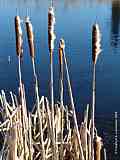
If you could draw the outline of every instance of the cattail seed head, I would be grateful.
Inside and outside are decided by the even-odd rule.
[[[99,26],[100,25],[97,24],[93,25],[92,34],[92,59],[94,64],[96,64],[99,53],[100,55],[101,49],[101,43],[100,45],[101,39],[101,35],[100,31]]]
[[[26,24],[27,35],[29,47],[30,52],[30,56],[33,58],[35,58],[35,53],[34,40],[33,28],[31,23],[29,17],[26,17],[26,22],[25,20]]]
[[[60,48],[64,49],[65,47],[65,43],[64,39],[60,39]]]
[[[60,39],[59,48],[59,63],[62,64],[63,62],[63,51],[65,47],[65,44],[64,39]]]
[[[52,53],[54,49],[54,42],[56,38],[54,31],[55,22],[55,18],[54,11],[53,7],[50,7],[48,13],[48,44],[50,53]]]
[[[16,50],[17,56],[22,57],[23,52],[22,43],[23,45],[22,32],[21,25],[21,21],[19,16],[16,16],[15,19],[15,26],[16,40]]]

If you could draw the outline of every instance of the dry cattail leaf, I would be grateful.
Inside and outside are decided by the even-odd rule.
[[[94,144],[94,148],[95,154],[94,152],[95,156],[95,160],[101,160],[101,150],[103,145],[102,138],[98,136],[97,137],[96,135]]]
[[[93,63],[96,64],[99,53],[100,55],[101,50],[100,46],[101,47],[100,41],[101,43],[101,35],[100,31],[99,26],[100,25],[96,24],[94,26],[93,24],[92,35],[92,55]]]
[[[17,56],[22,57],[23,52],[22,43],[23,45],[22,32],[21,25],[21,21],[19,16],[16,16],[15,19],[15,25],[16,39],[16,50]]]
[[[31,23],[29,17],[26,17],[26,26],[28,41],[30,53],[30,55],[33,59],[35,57],[35,53],[34,40],[33,28]]]
[[[56,37],[54,33],[55,17],[54,12],[54,11],[53,7],[50,7],[48,13],[48,44],[50,53],[52,53],[54,48],[54,41]]]

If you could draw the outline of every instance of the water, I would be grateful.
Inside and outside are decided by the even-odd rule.
[[[68,60],[73,91],[76,108],[77,111],[83,112],[87,104],[91,102],[91,93],[92,67],[91,44],[91,32],[93,23],[98,22],[102,33],[102,52],[98,59],[97,66],[96,99],[96,115],[98,123],[98,127],[103,137],[108,136],[105,141],[107,145],[108,151],[110,151],[108,146],[110,145],[113,152],[115,147],[112,145],[114,138],[114,111],[120,112],[120,73],[119,75],[120,62],[120,1],[114,0],[69,0],[58,1],[60,0],[54,0],[56,19],[56,28],[55,28],[57,37],[56,42],[56,46],[54,54],[54,75],[55,87],[54,89],[57,100],[58,98],[58,79],[59,75],[58,70],[58,52],[57,48],[61,37],[65,38],[66,46],[66,52]],[[15,49],[14,17],[18,12],[22,19],[28,14],[29,14],[34,27],[36,47],[36,62],[40,88],[40,95],[49,96],[49,57],[47,39],[47,14],[49,5],[48,0],[11,0],[1,0],[0,3],[0,76],[0,89],[5,89],[7,92],[12,91],[17,94],[18,79],[17,72],[17,61]],[[22,69],[22,75],[26,88],[27,102],[30,109],[34,100],[30,98],[34,96],[33,91],[34,86],[32,75],[33,75],[31,61],[29,54],[25,30],[25,26],[23,23],[24,41],[24,53]],[[65,103],[69,103],[66,85],[65,86]],[[108,152],[109,160],[111,156],[112,152]],[[10,55],[10,64],[8,61]],[[119,120],[120,116],[118,116]]]

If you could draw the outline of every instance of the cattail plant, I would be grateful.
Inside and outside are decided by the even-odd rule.
[[[19,81],[21,85],[21,80],[22,82],[21,77],[21,64],[20,60],[22,56],[23,52],[23,48],[22,45],[23,43],[22,34],[21,21],[19,16],[16,16],[15,19],[15,26],[16,40],[16,52],[18,57],[19,67]]]
[[[22,142],[23,151],[23,155],[25,160],[27,159],[27,155],[28,149],[27,144],[27,140],[28,122],[27,111],[26,102],[25,91],[24,86],[22,82],[21,73],[21,59],[23,52],[22,45],[23,43],[22,34],[21,21],[19,16],[16,16],[15,19],[15,24],[16,40],[16,50],[18,58],[19,68],[18,66],[19,70],[19,96],[20,102],[19,107],[21,107],[21,120],[18,121],[21,121],[22,129],[22,139],[21,137],[23,144]]]
[[[64,41],[65,40],[61,39],[59,45],[59,58],[60,72],[60,103],[63,107],[63,53],[64,45]]]
[[[29,50],[32,61],[33,71],[35,79],[35,90],[36,98],[37,106],[38,116],[40,128],[40,136],[42,147],[42,159],[45,160],[45,152],[43,138],[42,122],[42,117],[39,104],[40,99],[39,96],[38,83],[36,71],[35,66],[35,49],[34,40],[34,36],[32,24],[29,18],[30,17],[26,17],[26,21],[25,19],[26,24],[27,38],[28,38]]]
[[[79,148],[80,152],[80,156],[81,160],[85,160],[84,159],[83,151],[81,143],[80,135],[78,127],[77,120],[76,116],[74,103],[72,91],[72,87],[71,86],[69,74],[67,62],[65,52],[65,43],[63,39],[61,40],[62,42],[62,46],[63,54],[65,65],[66,72],[67,76],[68,90],[70,98],[71,105],[72,109],[74,122],[76,134],[78,139]]]
[[[95,85],[96,81],[96,63],[99,55],[101,51],[101,47],[100,49],[101,45],[100,43],[101,41],[101,36],[99,26],[100,25],[96,24],[94,26],[93,24],[92,35],[92,52],[93,68],[93,75],[92,90],[92,111],[91,115],[92,123],[91,138],[91,156],[92,160],[94,160],[94,138],[95,122],[94,123],[95,116],[94,118],[95,112],[95,89],[96,83]]]
[[[55,21],[54,9],[52,5],[49,9],[48,14],[48,42],[50,57],[50,88],[51,102],[51,106],[52,114],[51,112],[52,120],[52,135],[53,151],[53,159],[54,159],[56,154],[55,145],[55,139],[54,124],[54,99],[53,84],[53,55],[54,47],[55,35],[54,31]]]
[[[60,155],[60,159],[62,160],[63,158],[63,135],[64,121],[64,113],[63,98],[63,53],[64,43],[63,39],[61,39],[59,45],[59,58],[60,72],[60,102],[61,116],[61,135],[60,133],[61,137],[60,139],[61,139]]]

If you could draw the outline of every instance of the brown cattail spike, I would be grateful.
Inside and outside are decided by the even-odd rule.
[[[48,42],[49,50],[50,54],[52,54],[54,49],[54,41],[56,37],[54,31],[55,20],[54,11],[53,7],[50,7],[48,13]]]
[[[23,45],[22,32],[21,25],[21,21],[19,16],[16,16],[15,19],[15,25],[16,39],[16,50],[17,56],[22,57],[23,52],[22,43]]]
[[[65,48],[65,44],[64,39],[61,39],[59,45],[59,62],[61,66],[63,63],[63,49]]]
[[[35,53],[34,40],[33,28],[31,23],[28,16],[27,18],[26,16],[26,26],[28,41],[30,53],[30,56],[33,58],[35,58]]]
[[[99,26],[100,25],[96,24],[94,26],[93,24],[92,35],[92,59],[94,64],[96,64],[99,53],[100,55],[101,50],[100,46],[101,47],[100,41],[101,43],[101,35],[100,31]]]

